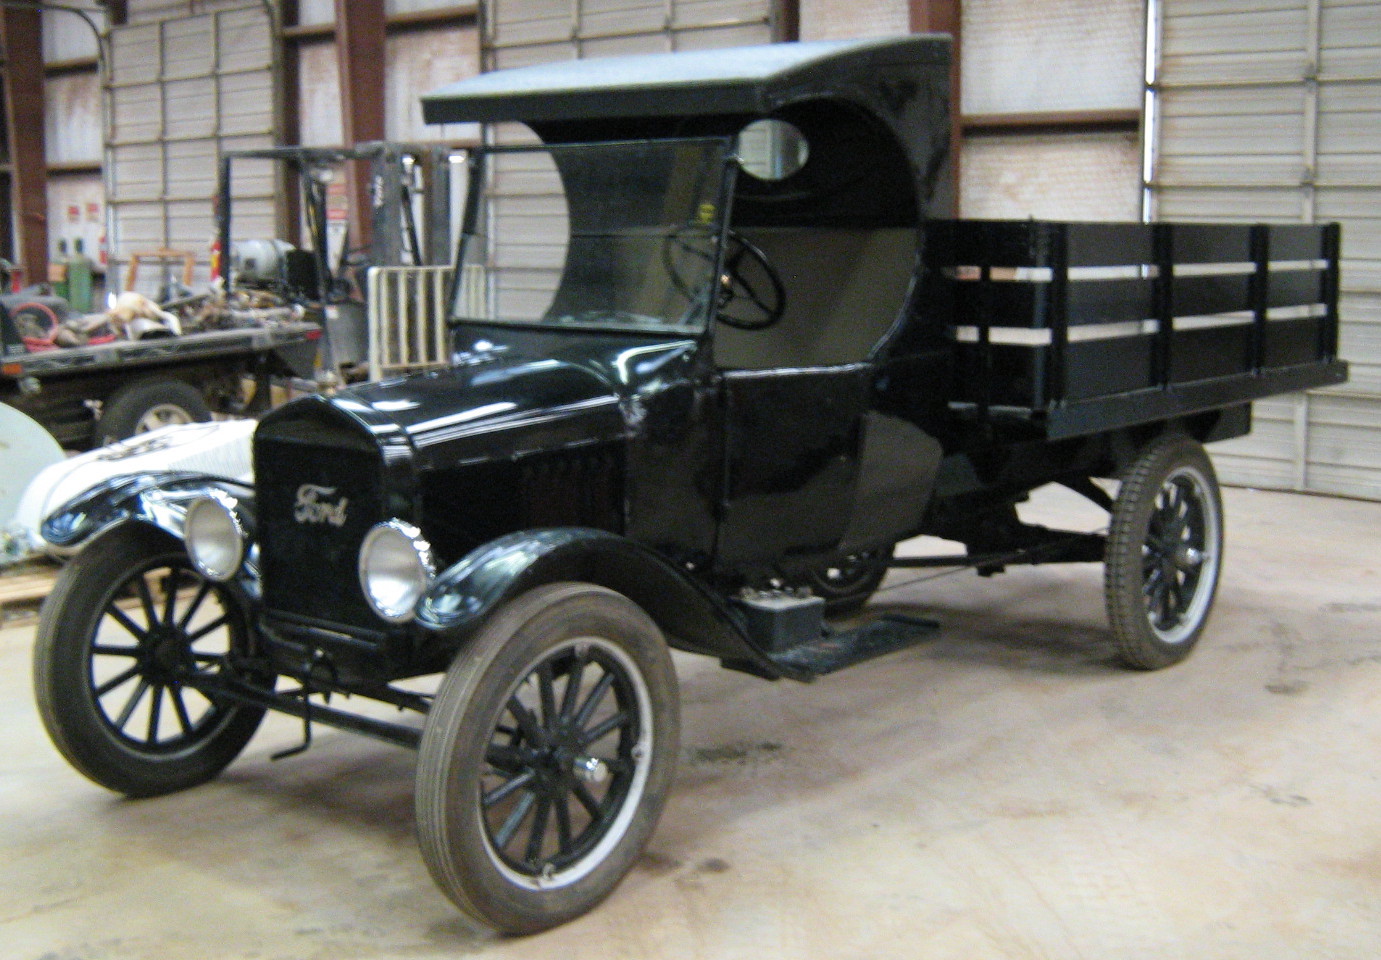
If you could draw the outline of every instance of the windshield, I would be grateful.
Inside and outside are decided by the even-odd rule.
[[[713,307],[718,245],[722,224],[729,142],[717,139],[602,143],[484,151],[471,159],[470,209],[461,243],[462,280],[456,287],[453,318],[458,321],[693,335],[703,330]]]

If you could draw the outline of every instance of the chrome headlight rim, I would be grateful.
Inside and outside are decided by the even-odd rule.
[[[358,574],[361,589],[370,608],[376,615],[392,625],[406,623],[415,618],[417,605],[436,576],[436,565],[430,545],[415,525],[398,519],[390,519],[376,524],[367,532],[361,544],[358,562]],[[385,605],[371,586],[370,563],[380,542],[387,537],[395,540],[394,545],[410,551],[410,558],[416,561],[416,580],[411,589],[392,605]]]
[[[211,490],[188,503],[184,516],[183,526],[184,542],[190,562],[200,575],[211,581],[222,583],[232,581],[243,567],[249,535],[237,511],[238,502],[234,497],[220,491]],[[221,532],[228,535],[218,546],[229,551],[221,563],[213,564],[208,558],[206,548],[210,543],[204,538],[213,534],[205,530],[199,537],[195,530],[208,521],[198,521],[197,516],[210,516],[207,510],[215,510],[214,516],[226,525]]]

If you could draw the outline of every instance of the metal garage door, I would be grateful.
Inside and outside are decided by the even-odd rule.
[[[481,44],[483,70],[493,70],[578,58],[718,48],[770,42],[776,36],[771,0],[566,0],[491,0],[483,6],[484,23]],[[497,310],[524,313],[544,307],[565,257],[562,199],[554,168],[531,158],[499,158],[494,166],[493,205],[487,216],[491,238],[487,267]],[[502,144],[529,142],[533,135],[520,125],[498,125],[489,131],[490,141]]]
[[[186,4],[130,3],[130,24],[113,28],[107,94],[113,134],[105,182],[111,221],[110,252],[113,286],[123,286],[124,271],[132,254],[164,248],[193,252],[197,259],[194,288],[209,281],[209,247],[213,232],[213,208],[218,154],[221,150],[270,146],[276,137],[277,121],[273,25],[264,3],[187,16]],[[276,236],[274,181],[267,167],[259,177],[237,177],[234,209],[238,236]],[[153,295],[162,277],[160,271],[141,269],[136,288]]]
[[[1215,447],[1215,459],[1225,480],[1240,484],[1335,493],[1381,499],[1381,5],[1371,0],[1166,0],[1162,5],[1156,149],[1151,186],[1157,218],[1342,222],[1343,236],[1341,355],[1352,364],[1349,384],[1257,404],[1254,435]]]

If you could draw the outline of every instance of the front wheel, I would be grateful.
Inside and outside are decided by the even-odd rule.
[[[126,522],[99,536],[63,569],[41,612],[36,639],[34,667],[35,694],[41,717],[54,745],[74,767],[96,783],[129,796],[153,796],[192,787],[212,778],[239,754],[260,724],[264,709],[227,703],[198,692],[197,680],[237,671],[251,644],[241,601],[230,587],[203,579],[190,563],[181,543],[166,533],[139,523]]]
[[[455,661],[438,692],[423,733],[417,770],[416,815],[420,850],[436,883],[465,914],[504,933],[529,934],[575,919],[605,899],[632,865],[656,826],[673,774],[679,736],[677,693],[669,651],[657,626],[640,608],[621,595],[591,584],[565,583],[536,588],[501,608]]]
[[[1215,472],[1202,446],[1188,436],[1172,435],[1155,440],[1140,453],[1125,476],[1113,508],[1105,559],[1105,594],[1112,633],[1123,661],[1137,669],[1160,669],[1186,658],[1200,638],[1214,601],[1223,553],[1223,528],[1221,499]]]

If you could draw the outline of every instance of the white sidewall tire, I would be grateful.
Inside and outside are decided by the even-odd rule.
[[[419,846],[434,880],[459,909],[474,920],[507,934],[529,934],[553,927],[584,914],[608,896],[636,860],[655,828],[673,778],[679,742],[679,714],[674,670],[664,638],[654,622],[630,600],[605,588],[583,583],[559,583],[533,589],[499,608],[457,657],[439,689],[422,735],[417,772],[416,809]],[[480,805],[485,750],[508,697],[538,664],[578,638],[592,637],[618,648],[620,664],[633,670],[638,697],[652,722],[645,765],[638,770],[614,822],[594,848],[562,872],[540,880],[520,875],[502,862],[489,840]]]
[[[1121,659],[1129,666],[1139,669],[1159,669],[1184,660],[1200,639],[1212,611],[1223,561],[1224,524],[1221,497],[1215,471],[1201,444],[1187,436],[1170,433],[1145,446],[1124,475],[1113,509],[1105,557],[1105,596],[1112,635]],[[1180,623],[1166,629],[1155,625],[1146,602],[1143,557],[1151,518],[1161,492],[1168,484],[1187,480],[1203,512],[1204,556],[1193,595]]]

